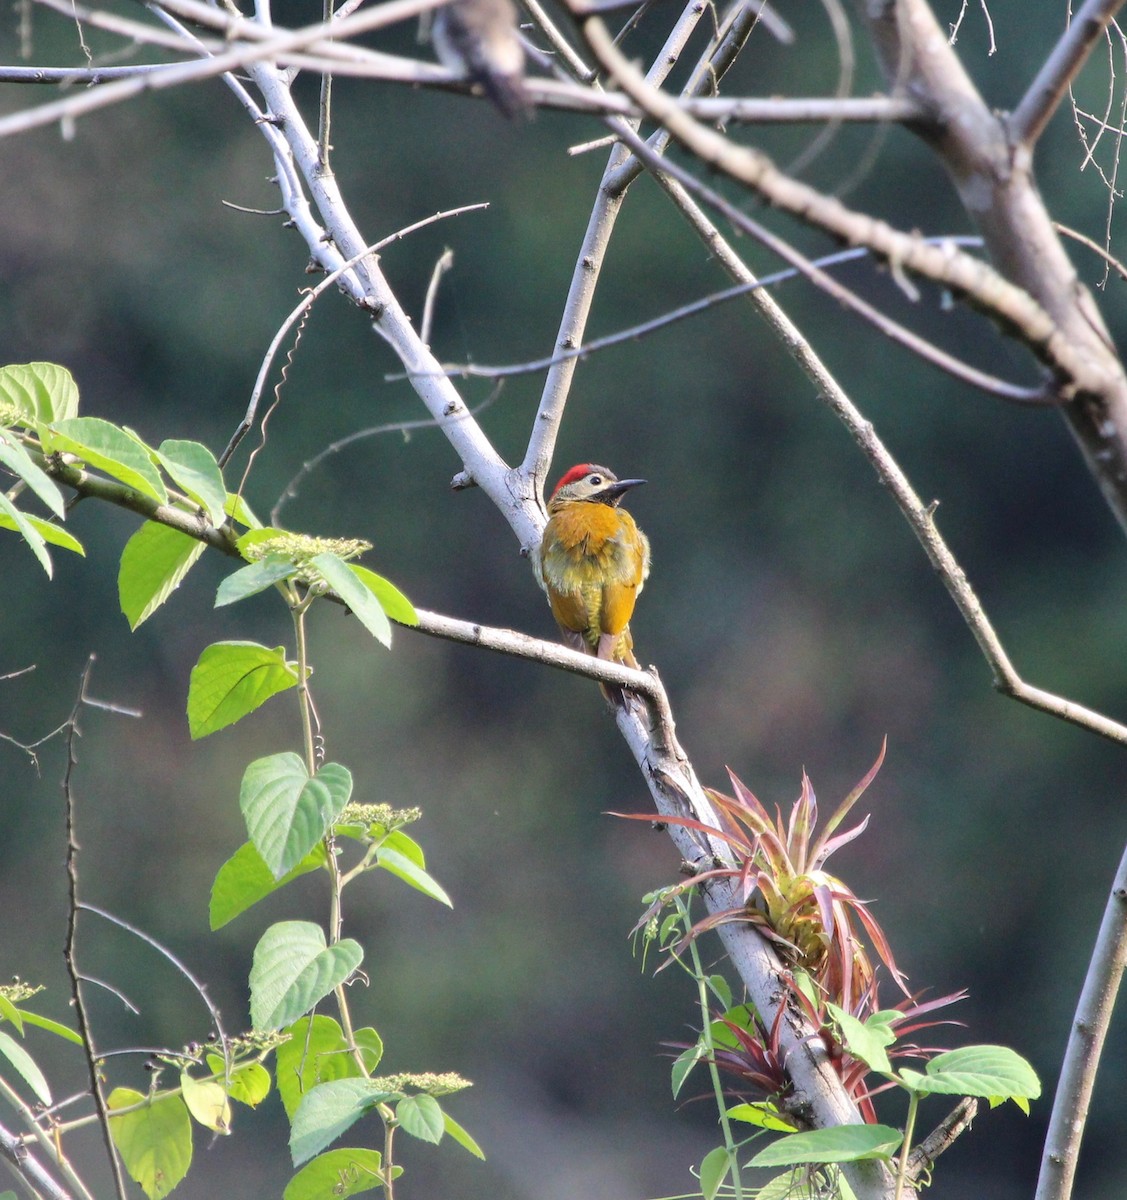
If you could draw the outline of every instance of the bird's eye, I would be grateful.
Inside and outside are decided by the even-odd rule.
[[[590,485],[597,486],[603,484],[603,478],[597,474],[593,474],[587,478]]]

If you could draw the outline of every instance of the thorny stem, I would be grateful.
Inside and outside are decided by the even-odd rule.
[[[62,786],[65,804],[67,844],[66,865],[68,881],[68,915],[64,957],[71,985],[77,1027],[85,1053],[90,1081],[90,1090],[99,1118],[99,1123],[119,1200],[128,1200],[120,1161],[110,1131],[110,1112],[103,1093],[95,1043],[84,1001],[76,955],[78,913],[79,909],[77,856],[80,849],[76,833],[73,776],[77,761],[75,745],[80,734],[79,716],[85,701],[94,658],[91,654],[82,673],[79,694],[70,717],[66,739],[67,757]]]

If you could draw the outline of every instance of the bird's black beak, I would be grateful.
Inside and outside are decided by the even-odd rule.
[[[598,493],[598,500],[615,506],[624,494],[629,490],[635,487],[647,483],[645,479],[618,480],[609,484]]]

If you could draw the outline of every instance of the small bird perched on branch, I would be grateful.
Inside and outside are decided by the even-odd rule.
[[[618,506],[625,492],[647,481],[639,479],[620,480],[605,467],[587,463],[574,466],[560,479],[548,503],[549,518],[541,541],[540,572],[553,614],[568,644],[605,659],[637,668],[629,622],[650,568],[650,544],[629,513]],[[603,692],[616,700],[611,689]]]
[[[529,110],[530,106],[524,87],[525,52],[518,33],[518,12],[512,0],[452,0],[437,11],[432,28],[432,41],[440,61],[451,71],[480,85],[487,96],[507,118]]]

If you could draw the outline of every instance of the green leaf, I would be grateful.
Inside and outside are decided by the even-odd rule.
[[[45,540],[32,524],[28,516],[16,507],[3,492],[0,492],[0,517],[6,516],[11,523],[10,527],[19,532],[29,546],[49,578],[54,574],[50,558],[45,546]]]
[[[70,453],[86,464],[161,503],[167,502],[168,496],[159,472],[153,463],[148,448],[137,437],[101,418],[75,417],[52,422],[44,431],[42,438],[45,453]]]
[[[730,1170],[731,1161],[727,1148],[722,1145],[708,1152],[700,1164],[699,1175],[704,1200],[714,1200]]]
[[[371,634],[384,645],[390,647],[391,641],[391,626],[382,606],[373,593],[358,578],[346,562],[334,554],[324,553],[314,556],[309,563],[337,594]]]
[[[708,977],[707,982],[709,989],[717,998],[725,1010],[730,1009],[732,1002],[731,989],[726,979],[722,975],[714,974]]]
[[[443,888],[423,869],[397,850],[381,845],[377,851],[377,865],[387,870],[426,895],[452,908],[452,901]]]
[[[23,1022],[41,1028],[77,1045],[83,1045],[82,1039],[77,1032],[51,1019],[26,1010],[18,1010],[19,1015]]]
[[[21,513],[26,521],[41,537],[44,542],[55,545],[84,556],[84,549],[78,539],[59,525],[27,513]],[[17,529],[17,523],[6,513],[0,511],[0,528]]]
[[[885,1048],[896,1040],[893,1032],[884,1022],[864,1023],[840,1007],[831,1003],[826,1006],[838,1026],[843,1043],[850,1053],[873,1070],[886,1074],[892,1074],[892,1066]]]
[[[809,1163],[838,1163],[873,1159],[888,1160],[901,1144],[902,1136],[901,1131],[881,1125],[855,1124],[821,1129],[792,1134],[768,1145],[751,1159],[749,1165],[755,1167],[785,1166]]]
[[[7,1033],[0,1029],[0,1053],[11,1065],[30,1088],[41,1103],[48,1105],[52,1103],[50,1090],[46,1079],[30,1054],[14,1039]]]
[[[199,1123],[217,1133],[228,1135],[231,1131],[231,1111],[228,1096],[223,1086],[216,1081],[194,1080],[186,1070],[180,1074],[181,1095],[191,1116]]]
[[[153,521],[146,521],[128,540],[122,554],[118,577],[119,598],[121,610],[134,630],[164,603],[181,582],[206,548],[203,543],[177,530]]]
[[[833,1196],[834,1200],[845,1200],[845,1191],[839,1187],[843,1177],[838,1176],[839,1191],[835,1192],[826,1192],[816,1180],[807,1178],[806,1173],[797,1169],[792,1169],[773,1178],[755,1192],[755,1200],[822,1200],[826,1196]]]
[[[298,679],[296,664],[286,661],[283,646],[271,649],[249,641],[226,641],[213,644],[205,649],[191,673],[187,709],[190,732],[193,739],[204,737],[237,721],[257,708],[275,694],[296,686]]]
[[[1007,1047],[992,1045],[976,1045],[938,1054],[927,1062],[924,1074],[904,1068],[898,1073],[906,1085],[915,1092],[950,1094],[978,1097],[1004,1097],[1008,1099],[1037,1099],[1041,1093],[1041,1084],[1033,1068],[1025,1059]]]
[[[280,554],[269,554],[261,560],[247,564],[223,580],[219,586],[214,606],[218,608],[238,601],[265,590],[296,572],[296,567],[290,558]]]
[[[240,807],[245,819],[249,836],[275,878],[280,878],[302,861],[322,838],[348,802],[352,789],[352,777],[347,768],[339,764],[327,763],[311,779],[302,758],[294,752],[284,752],[255,760],[246,768],[240,790]]]
[[[353,1148],[339,1148],[320,1155],[309,1162],[294,1176],[284,1191],[283,1200],[340,1200],[383,1185],[379,1174],[382,1164],[381,1154],[377,1150]]]
[[[363,1027],[354,1031],[354,1041],[364,1061],[366,1068],[369,1072],[375,1069],[383,1056],[383,1040],[373,1027]]]
[[[309,922],[288,921],[276,924],[267,929],[255,948],[250,978],[252,1026],[257,1031],[266,1031],[287,1025],[308,1012],[317,1003],[351,976],[363,959],[363,949],[353,939],[344,939],[332,946],[327,946],[322,928]]]
[[[252,843],[247,842],[220,867],[212,886],[209,910],[210,928],[215,931],[268,895],[300,876],[323,867],[327,862],[327,854],[323,845],[318,844],[291,870],[280,879],[276,879]]]
[[[456,1142],[476,1157],[484,1161],[486,1156],[476,1141],[456,1120],[443,1110],[443,1119],[445,1131]]]
[[[33,460],[19,440],[0,428],[0,462],[7,466],[16,476],[24,480],[29,488],[58,518],[63,518],[65,513],[65,500],[62,493],[51,477]]]
[[[378,1103],[395,1096],[365,1078],[347,1078],[327,1082],[316,1086],[304,1096],[294,1116],[291,1127],[290,1146],[292,1161],[296,1167],[317,1154],[335,1140]]]
[[[226,486],[216,459],[207,447],[197,442],[188,440],[164,440],[156,453],[161,465],[181,490],[205,511],[210,521],[217,526],[222,522],[227,496]]]
[[[437,1100],[429,1094],[420,1094],[402,1098],[396,1106],[396,1117],[403,1131],[421,1140],[434,1144],[440,1143],[445,1131],[442,1109]]]
[[[190,1166],[192,1154],[191,1120],[183,1100],[177,1093],[149,1103],[142,1093],[126,1088],[115,1088],[106,1102],[111,1111],[144,1102],[144,1106],[132,1112],[109,1116],[110,1132],[127,1172],[142,1188],[150,1200],[163,1200],[185,1176]]]
[[[769,1102],[752,1102],[738,1104],[727,1110],[727,1116],[732,1119],[741,1121],[767,1130],[788,1133],[795,1132],[795,1122]]]
[[[757,1030],[754,1007],[747,1004],[739,1004],[725,1011],[722,1018],[710,1023],[710,1034],[714,1045],[726,1048],[737,1048],[740,1043],[731,1025],[755,1035]]]
[[[290,1035],[290,1040],[278,1046],[275,1055],[277,1085],[287,1116],[291,1122],[304,1095],[321,1083],[343,1078],[359,1077],[360,1071],[348,1048],[339,1024],[330,1017],[320,1014],[298,1020],[284,1031]]]
[[[52,363],[34,362],[29,364],[11,365],[0,368],[0,403],[5,402],[19,410],[25,418],[21,423],[29,426],[75,416],[78,410],[78,389],[72,376],[66,368]]]
[[[673,1064],[671,1074],[672,1097],[676,1099],[686,1079],[697,1064],[706,1055],[706,1048],[699,1043],[688,1048],[678,1055]]]
[[[409,626],[418,626],[418,617],[411,603],[401,591],[385,578],[358,564],[348,563],[347,567],[373,594],[388,617],[401,624]]]
[[[228,493],[224,507],[224,512],[238,523],[250,529],[256,529],[261,527],[261,523],[242,496],[236,493]]]
[[[208,1054],[206,1060],[209,1070],[219,1077],[216,1081],[231,1098],[250,1107],[257,1107],[269,1094],[272,1082],[270,1072],[259,1062],[245,1062],[232,1067],[229,1078],[224,1078],[224,1060],[220,1055]]]

